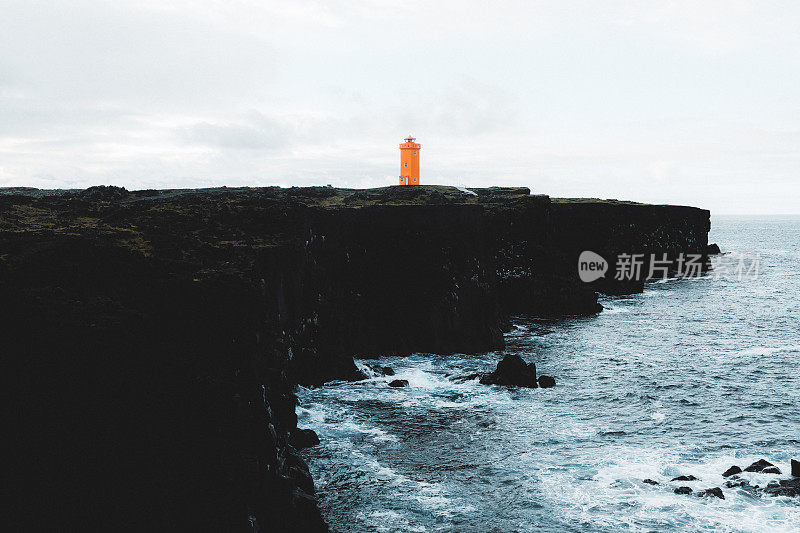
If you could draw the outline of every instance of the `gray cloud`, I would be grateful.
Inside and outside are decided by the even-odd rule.
[[[248,120],[232,123],[218,123],[200,122],[181,130],[182,136],[187,142],[223,149],[275,150],[288,147],[294,139],[292,129],[286,125],[260,114],[251,114]]]

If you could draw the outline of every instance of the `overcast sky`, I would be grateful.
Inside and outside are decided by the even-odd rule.
[[[396,184],[399,171],[399,142],[410,133],[422,143],[422,182],[473,186],[521,185],[552,196],[585,196],[695,205],[720,213],[800,213],[800,1],[720,1],[381,1],[137,0],[45,2],[0,0],[0,186],[71,187],[111,184],[134,188],[331,184],[350,188]]]

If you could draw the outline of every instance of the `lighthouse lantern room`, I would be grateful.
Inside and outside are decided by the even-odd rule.
[[[401,170],[399,180],[399,185],[420,185],[419,174],[419,153],[421,149],[421,144],[414,142],[415,138],[410,136],[405,139],[406,142],[399,145],[401,153]]]

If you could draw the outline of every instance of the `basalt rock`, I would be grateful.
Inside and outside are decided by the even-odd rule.
[[[722,491],[718,486],[714,488],[710,488],[699,492],[698,491],[697,496],[702,497],[715,497],[721,499],[726,499]]]
[[[367,365],[372,371],[381,376],[394,376],[395,374],[394,370],[389,366],[373,365]]]
[[[388,383],[389,386],[392,387],[398,388],[403,387],[408,387],[409,385],[409,381],[407,380],[401,379],[397,379]]]
[[[481,377],[485,374],[482,373],[472,373],[467,375],[453,376],[448,379],[457,383],[462,383],[467,381],[471,381]]]
[[[763,459],[760,459],[750,465],[743,470],[746,472],[761,472],[765,469],[769,467],[773,467],[773,464]]]
[[[764,493],[772,496],[779,496],[800,497],[800,478],[794,478],[776,481],[769,484],[763,490]]]
[[[543,375],[538,377],[538,383],[541,388],[550,388],[555,386],[556,382],[554,377],[545,375]]]
[[[710,256],[711,255],[717,255],[721,253],[721,251],[717,243],[711,243],[707,245],[706,250],[706,254]]]
[[[38,458],[13,485],[39,487],[24,498],[32,509],[19,515],[39,518],[45,529],[98,529],[263,531],[325,531],[305,465],[292,448],[297,428],[295,386],[364,378],[352,357],[415,353],[475,353],[504,348],[502,333],[513,313],[544,316],[598,313],[597,290],[577,279],[577,254],[586,249],[604,252],[702,252],[707,243],[708,211],[692,208],[643,205],[612,201],[553,200],[525,189],[481,189],[476,197],[448,187],[420,186],[356,191],[323,187],[139,191],[107,186],[81,191],[0,190],[0,336],[6,375],[15,375],[14,386],[6,391],[28,427],[8,428],[21,452]],[[532,364],[520,386],[537,386]]]
[[[795,477],[800,477],[800,462],[797,461],[793,459],[791,461],[791,475]]]
[[[498,364],[494,372],[483,375],[480,380],[480,383],[486,385],[495,385],[512,386],[534,388],[538,387],[536,372],[536,367],[534,363],[526,363],[519,355],[513,354],[506,354]]]
[[[643,483],[651,485],[659,485],[659,482],[656,481],[649,478],[643,480]]]
[[[694,491],[693,490],[692,488],[685,486],[684,486],[676,488],[673,492],[676,494],[690,494]]]
[[[290,434],[290,439],[289,441],[292,446],[298,450],[314,446],[320,443],[318,435],[312,429],[295,429]]]
[[[777,467],[775,466],[771,466],[773,467],[767,467],[762,470],[761,469],[761,473],[768,474],[781,474],[781,470]]]
[[[671,481],[694,481],[699,479],[692,475],[682,475],[671,479]]]
[[[728,480],[724,482],[724,486],[728,488],[745,488],[750,487],[749,481],[742,479],[733,478]]]
[[[723,473],[722,476],[727,478],[728,477],[738,474],[742,472],[742,470],[739,466],[733,465],[735,466],[732,466]]]

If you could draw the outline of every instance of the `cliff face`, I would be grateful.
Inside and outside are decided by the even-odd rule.
[[[555,201],[550,205],[551,215],[549,239],[550,243],[558,243],[558,262],[575,270],[580,252],[587,250],[596,252],[609,262],[609,273],[603,278],[592,284],[591,288],[609,294],[622,294],[642,291],[644,282],[649,274],[651,258],[660,261],[665,260],[671,270],[679,268],[680,258],[696,255],[704,271],[707,260],[708,233],[710,229],[710,211],[682,206],[650,205],[619,202],[612,203],[597,201]],[[642,263],[640,275],[631,280],[619,280],[614,278],[618,258],[624,254],[641,254]]]
[[[9,375],[19,376],[11,393],[20,412],[19,446],[39,459],[33,464],[20,464],[20,475],[41,487],[27,499],[35,506],[29,519],[58,515],[58,525],[219,530],[324,530],[307,467],[289,443],[296,426],[294,385],[360,377],[352,356],[418,352],[477,352],[503,347],[502,330],[511,314],[593,313],[599,310],[596,293],[576,278],[577,253],[584,248],[600,252],[698,249],[705,246],[709,212],[688,208],[557,203],[522,189],[484,189],[474,197],[446,187],[398,187],[368,191],[325,189],[222,189],[199,191],[130,191],[96,187],[83,192],[0,194],[0,296],[4,305],[0,324]]]

